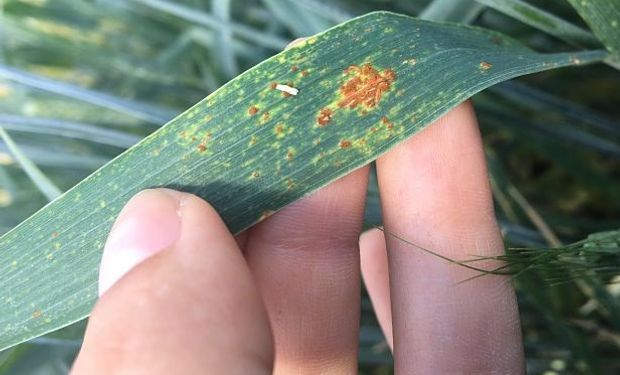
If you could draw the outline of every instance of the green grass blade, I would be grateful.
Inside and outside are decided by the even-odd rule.
[[[238,74],[239,70],[233,49],[233,44],[232,33],[230,29],[231,7],[231,0],[221,0],[212,2],[211,6],[214,14],[222,23],[222,26],[218,33],[217,44],[218,49],[217,50],[216,57],[219,59],[222,70],[228,78],[232,78]]]
[[[29,117],[13,115],[6,115],[0,114],[0,123],[6,130],[10,130],[40,134],[48,134],[83,140],[123,148],[128,148],[137,143],[141,137],[121,131],[110,129],[106,129],[95,125],[64,120],[35,117]]]
[[[60,151],[39,145],[27,144],[20,144],[20,150],[33,162],[37,165],[49,167],[56,167],[74,169],[81,169],[91,171],[104,165],[110,159],[97,155],[86,155],[64,150]],[[0,146],[0,152],[11,152],[3,142]]]
[[[9,80],[28,86],[79,100],[117,111],[154,124],[159,125],[163,124],[171,119],[174,115],[174,111],[167,111],[147,104],[134,102],[107,94],[87,89],[29,73],[18,69],[6,66],[0,65],[0,77]]]
[[[465,23],[470,23],[479,15],[483,8],[483,6],[471,0],[432,0],[429,4],[419,15],[419,18],[427,20],[440,21],[447,21]]]
[[[528,73],[601,60],[608,54],[604,51],[550,54],[540,54],[499,33],[473,27],[429,22],[385,12],[376,12],[349,21],[314,37],[265,61],[236,78],[115,159],[1,238],[0,247],[0,348],[4,348],[64,326],[87,316],[96,298],[97,269],[106,236],[116,215],[131,196],[146,187],[164,186],[191,192],[207,199],[218,211],[233,232],[239,232],[295,200],[368,163],[474,94],[498,82]],[[300,91],[288,97],[274,88],[277,83],[290,85]]]
[[[277,50],[284,48],[287,45],[288,41],[275,35],[269,34],[248,26],[242,24],[238,24],[221,20],[208,13],[171,2],[162,0],[133,0],[133,2],[142,4],[157,10],[170,14],[188,21],[208,28],[215,29],[229,28],[232,33],[244,38],[249,41],[255,42],[263,46]]]
[[[608,62],[619,70],[620,68],[620,1],[616,0],[603,0],[599,1],[593,0],[568,0],[590,27],[594,33],[602,42],[607,48],[611,55]]]
[[[587,46],[600,45],[592,33],[539,8],[520,0],[475,0],[478,2],[496,10],[524,23],[566,42],[573,45],[582,47]]]
[[[288,28],[296,37],[303,37],[312,35],[333,25],[333,22],[328,22],[324,19],[317,16],[317,14],[311,11],[304,11],[304,6],[302,2],[287,0],[262,0],[265,4],[278,20]]]
[[[6,145],[15,159],[37,187],[50,201],[61,195],[61,191],[19,148],[1,125],[0,127],[0,137]]]

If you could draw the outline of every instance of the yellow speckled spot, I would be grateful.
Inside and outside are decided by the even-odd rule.
[[[481,61],[479,65],[479,68],[484,71],[486,71],[492,68],[492,64],[489,63],[485,61]]]
[[[252,135],[248,145],[251,146],[255,146],[258,141],[258,137],[256,135]]]
[[[11,267],[16,267],[17,265],[17,261],[15,260],[14,259],[11,263]]]
[[[13,163],[14,161],[11,155],[7,154],[9,153],[0,152],[0,165],[9,165]]]
[[[10,87],[8,85],[0,84],[0,98],[4,98],[8,97],[11,91]]]
[[[250,179],[256,179],[260,177],[260,172],[258,171],[252,171],[250,175]]]
[[[102,209],[106,207],[106,202],[103,200],[102,199],[99,203],[100,208],[102,208]]]
[[[53,245],[54,250],[59,250],[61,248],[61,244],[58,242],[54,242]]]
[[[295,187],[295,183],[293,179],[291,178],[287,178],[285,182],[287,189],[293,189]]]
[[[8,190],[4,189],[0,189],[0,207],[6,207],[12,204],[13,200],[13,198],[11,194]]]
[[[265,210],[261,215],[259,218],[259,221],[261,221],[269,217],[275,213],[275,211],[269,210]]]
[[[286,158],[289,162],[293,160],[296,154],[296,152],[295,148],[291,147],[288,147],[287,150]]]
[[[286,124],[278,123],[280,124],[275,125],[273,129],[274,133],[275,134],[277,139],[279,139],[283,138],[287,135],[292,133],[293,129],[292,127],[288,126],[284,125]]]

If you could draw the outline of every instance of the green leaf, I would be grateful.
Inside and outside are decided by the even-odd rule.
[[[5,130],[0,125],[0,138],[11,152],[15,159],[37,187],[46,198],[51,201],[61,195],[61,190],[31,161],[21,150]]]
[[[436,21],[446,21],[466,23],[470,23],[479,15],[483,8],[483,6],[470,0],[432,0],[429,4],[419,15],[418,17],[422,19]]]
[[[120,98],[107,94],[90,90],[22,71],[18,69],[6,66],[0,65],[0,77],[32,87],[91,103],[104,108],[108,108],[158,125],[167,121],[173,117],[174,112],[169,110],[163,110],[157,107],[142,103],[133,102],[129,100]]]
[[[520,0],[475,0],[479,2],[526,24],[553,36],[570,44],[581,47],[597,45],[598,41],[591,33],[556,16],[532,5]]]
[[[287,45],[287,41],[278,37],[242,24],[233,23],[222,20],[210,14],[165,0],[132,0],[132,2],[139,3],[157,10],[163,12],[176,16],[188,21],[208,28],[229,30],[234,34],[259,44],[272,49],[280,49]]]
[[[589,0],[568,0],[590,27],[594,33],[602,42],[610,53],[609,63],[620,70],[620,1],[616,0],[605,0],[601,1]]]
[[[97,296],[96,285],[98,264],[107,234],[117,214],[130,197],[144,188],[164,186],[192,192],[206,199],[218,210],[233,233],[241,231],[295,200],[362,166],[409,137],[470,96],[498,82],[527,73],[601,60],[607,56],[605,51],[551,54],[539,54],[498,33],[473,27],[428,22],[385,12],[377,12],[351,20],[314,37],[265,61],[236,78],[115,159],[1,238],[0,245],[0,348],[5,348],[72,323],[87,316]],[[285,84],[298,90],[297,95],[286,95],[273,87],[277,84]]]

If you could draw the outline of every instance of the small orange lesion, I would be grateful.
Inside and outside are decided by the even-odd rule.
[[[259,108],[257,106],[253,105],[249,107],[248,112],[249,115],[252,116],[256,115],[259,111]]]
[[[340,88],[342,98],[338,103],[339,107],[353,109],[361,105],[369,108],[373,108],[378,104],[382,97],[391,87],[396,78],[396,73],[391,69],[387,69],[379,71],[373,67],[369,62],[361,66],[352,65],[345,69],[345,74],[352,75]]]
[[[490,69],[492,66],[493,65],[486,61],[481,61],[479,65],[480,69],[485,71]]]
[[[320,126],[324,126],[328,124],[330,122],[332,118],[333,112],[331,109],[327,108],[323,108],[319,113],[317,117],[317,122]]]
[[[38,310],[33,311],[31,315],[33,319],[34,318],[40,318],[42,315],[43,314],[41,310],[40,309],[36,309]]]
[[[203,152],[207,150],[207,146],[210,141],[212,137],[212,133],[207,131],[201,139],[200,142],[197,147],[199,152]]]
[[[268,112],[264,112],[261,118],[261,119],[263,122],[267,122],[270,118],[270,113]]]
[[[384,115],[381,119],[381,122],[385,125],[388,130],[392,130],[394,127],[393,123],[385,116]]]
[[[277,86],[277,82],[274,82],[270,83],[269,87],[271,88],[269,89],[275,90]]]
[[[344,139],[340,141],[339,146],[342,149],[346,149],[350,147],[351,147],[352,144],[351,141]]]
[[[283,124],[277,124],[274,129],[274,133],[275,132],[277,136],[284,136],[285,134],[285,128]]]
[[[249,145],[252,146],[256,145],[258,141],[258,137],[256,135],[252,135],[250,140]]]
[[[297,65],[293,65],[290,70],[292,71],[290,72],[295,72],[299,69]]]
[[[308,70],[302,70],[300,73],[301,76],[304,77],[308,76],[309,73]]]
[[[59,233],[57,231],[53,231],[51,234],[52,238],[54,238],[58,237]]]

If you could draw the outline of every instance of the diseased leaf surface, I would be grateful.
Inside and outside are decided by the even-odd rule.
[[[0,239],[0,350],[69,324],[87,316],[97,296],[96,285],[98,265],[107,234],[117,214],[131,196],[144,188],[165,186],[201,195],[215,206],[233,232],[238,232],[295,200],[367,163],[416,132],[473,94],[495,83],[520,75],[557,67],[600,60],[607,55],[604,51],[555,54],[539,54],[498,33],[462,26],[432,23],[384,12],[377,12],[349,21],[273,57],[238,77],[105,166]],[[297,96],[280,90],[283,85],[298,90]]]
[[[590,27],[594,33],[606,47],[611,55],[608,61],[615,67],[620,69],[620,0],[568,0]]]

